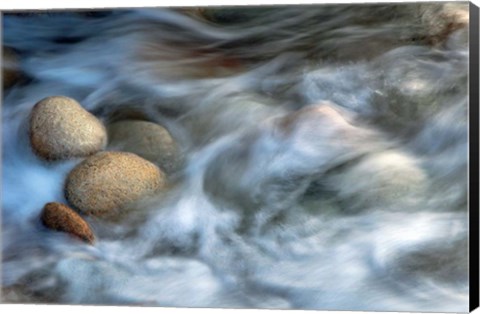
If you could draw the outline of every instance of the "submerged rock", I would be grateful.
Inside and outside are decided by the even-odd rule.
[[[166,178],[164,174],[157,166],[134,154],[123,152],[102,152],[88,158],[73,169],[67,178],[65,188],[66,198],[73,207],[78,209],[81,213],[106,218],[117,218],[126,212],[126,205],[154,193],[165,186]]]
[[[102,123],[94,116],[87,111],[77,102],[73,99],[62,96],[54,96],[43,99],[34,106],[30,119],[30,141],[35,154],[44,159],[49,160],[60,160],[75,157],[85,157],[93,154],[101,150],[106,146],[107,140],[107,135],[106,130]]]
[[[253,22],[257,20],[261,20],[267,16],[267,17],[273,13],[279,12],[279,8],[268,6],[263,6],[261,7],[212,7],[196,8],[196,14],[211,22],[222,25],[233,25],[237,24]]]
[[[8,304],[19,304],[32,303],[32,301],[38,301],[32,293],[28,291],[28,287],[23,286],[19,285],[13,285],[6,287],[2,286],[1,291],[1,303]]]
[[[348,211],[354,212],[368,208],[377,207],[383,210],[416,210],[426,192],[428,184],[428,177],[424,170],[419,166],[419,162],[412,156],[399,150],[394,149],[390,149],[382,152],[373,152],[346,166],[340,168],[331,172],[325,180],[329,190],[337,190],[338,198],[347,203]]]
[[[40,218],[42,222],[47,228],[68,233],[79,238],[85,242],[93,244],[95,237],[88,223],[73,210],[64,204],[52,202],[53,203],[47,203],[44,207]]]
[[[175,142],[168,131],[163,127],[157,124],[151,122],[136,120],[125,120],[112,123],[108,128],[109,146],[110,148],[133,153],[154,163],[167,173],[171,173],[178,169],[181,163],[181,158],[179,150]]]
[[[12,49],[7,47],[3,47],[2,63],[2,67],[3,87],[5,89],[9,88],[17,82],[20,77],[19,66],[19,62],[17,57],[15,53]]]

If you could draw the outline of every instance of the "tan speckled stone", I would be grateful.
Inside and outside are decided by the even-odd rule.
[[[68,233],[79,238],[85,242],[93,244],[95,237],[88,223],[72,209],[65,205],[60,203],[51,202],[46,204],[44,207],[40,218],[42,222],[47,228]]]
[[[73,99],[62,96],[54,96],[45,98],[36,104],[32,111],[30,119],[30,142],[35,153],[40,157],[47,160],[60,160],[75,157],[84,157],[89,156],[101,150],[106,146],[107,140],[107,135],[106,130],[102,123],[93,115],[87,111],[77,102]]]
[[[108,218],[122,215],[127,205],[142,198],[153,194],[165,186],[166,181],[163,173],[158,167],[146,160],[132,153],[120,152],[101,152],[85,160],[73,169],[67,178],[65,189],[66,197],[70,204],[82,213],[99,217]]]
[[[165,128],[157,124],[151,122],[136,120],[123,120],[111,124],[108,127],[109,147],[113,149],[134,153],[154,163],[167,173],[171,173],[178,169],[181,162],[181,157],[177,146],[170,134]]]

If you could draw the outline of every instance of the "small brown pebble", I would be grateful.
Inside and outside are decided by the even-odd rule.
[[[156,166],[148,161],[132,153],[120,152],[101,152],[85,160],[73,169],[67,177],[65,188],[66,198],[71,205],[81,213],[114,220],[125,213],[127,204],[153,194],[160,189],[165,186],[166,180],[165,174]]]
[[[102,123],[93,115],[87,111],[77,102],[73,99],[62,96],[54,96],[45,98],[36,104],[32,111],[30,119],[30,139],[31,145],[35,153],[40,157],[47,160],[60,160],[77,157],[84,157],[89,156],[101,150],[106,146],[107,140],[106,130]]]
[[[41,214],[41,221],[47,228],[68,233],[79,238],[85,242],[93,245],[95,237],[88,223],[72,209],[61,203],[52,202],[45,205]]]

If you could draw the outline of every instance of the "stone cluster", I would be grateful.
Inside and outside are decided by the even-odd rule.
[[[29,137],[32,150],[37,157],[47,162],[58,162],[75,159],[82,159],[69,173],[65,182],[65,195],[68,205],[52,202],[45,205],[40,216],[42,224],[50,229],[67,233],[89,244],[93,244],[95,237],[93,230],[82,216],[102,219],[115,222],[131,212],[133,207],[129,205],[144,198],[151,196],[165,189],[167,185],[167,176],[179,170],[181,163],[180,150],[167,129],[155,123],[141,120],[123,120],[112,123],[106,127],[101,120],[89,112],[76,100],[63,96],[52,96],[39,101],[32,109],[29,122]]]

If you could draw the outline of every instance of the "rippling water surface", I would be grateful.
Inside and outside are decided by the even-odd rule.
[[[166,8],[88,12],[51,12],[40,14],[4,14],[3,19],[3,46],[13,48],[19,55],[24,81],[4,91],[2,113],[2,276],[4,302],[115,304],[159,306],[409,311],[468,311],[467,219],[468,3],[448,3],[363,5],[336,5],[247,8],[171,9]],[[45,164],[28,148],[27,123],[31,108],[43,97],[62,94],[76,99],[105,123],[133,111],[168,128],[185,156],[184,166],[171,176],[169,191],[134,204],[143,217],[115,224],[87,217],[98,237],[93,247],[60,233],[47,230],[39,223],[38,216],[45,202],[65,202],[63,188],[66,175],[81,159]]]

